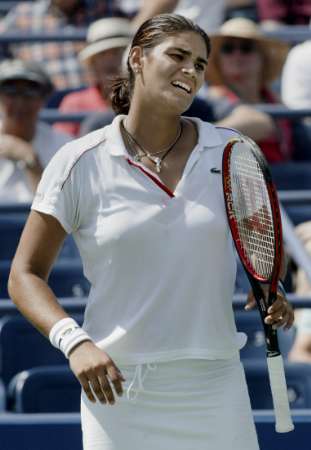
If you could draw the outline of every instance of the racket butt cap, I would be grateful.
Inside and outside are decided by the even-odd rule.
[[[284,424],[280,425],[276,424],[275,429],[277,433],[287,433],[292,431],[296,428],[295,427],[293,423],[294,422],[289,422],[288,424]]]

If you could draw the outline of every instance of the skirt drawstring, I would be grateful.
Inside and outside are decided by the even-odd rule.
[[[126,391],[127,399],[130,401],[135,401],[140,392],[142,392],[144,389],[143,383],[149,371],[153,371],[157,368],[156,364],[151,363],[147,363],[146,366],[145,372],[143,374],[143,369],[144,365],[140,364],[136,366],[134,376]]]

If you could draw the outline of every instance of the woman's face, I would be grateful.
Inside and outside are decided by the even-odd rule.
[[[247,79],[252,78],[257,80],[261,79],[263,64],[262,57],[256,41],[249,39],[227,38],[222,41],[219,51],[219,59],[218,61],[220,70],[223,75],[225,82],[231,84],[242,82]]]
[[[44,96],[40,87],[35,83],[24,80],[14,80],[4,83],[0,88],[0,108],[4,116],[13,120],[21,122],[36,122],[38,114],[44,103]]]
[[[131,64],[134,71],[136,64],[140,69],[140,75],[136,78],[134,90],[134,95],[140,95],[141,100],[149,102],[155,109],[157,105],[165,111],[171,111],[178,114],[183,112],[188,109],[195,95],[204,82],[204,78],[207,61],[207,51],[205,43],[202,37],[194,32],[183,32],[169,37],[152,49],[146,49],[142,51],[137,46],[134,50],[131,57]]]

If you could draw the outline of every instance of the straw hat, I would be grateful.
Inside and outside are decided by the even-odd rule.
[[[95,55],[109,49],[127,47],[133,34],[130,21],[125,18],[111,17],[113,18],[105,18],[95,21],[89,26],[87,34],[87,45],[79,54],[79,59],[82,61],[86,61]]]
[[[263,80],[264,84],[268,84],[280,76],[288,51],[288,45],[278,40],[267,38],[256,23],[246,18],[239,17],[228,20],[220,27],[218,32],[211,36],[211,41],[212,51],[207,70],[207,78],[210,83],[216,85],[223,84],[222,74],[221,73],[217,63],[217,57],[219,54],[220,48],[224,39],[231,38],[248,39],[255,40],[262,53],[264,61],[264,67]]]

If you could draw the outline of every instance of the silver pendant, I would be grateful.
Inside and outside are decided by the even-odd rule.
[[[154,157],[154,161],[156,165],[156,172],[159,173],[160,173],[161,169],[161,164],[162,162],[160,158],[156,157],[155,159]]]
[[[141,156],[139,154],[135,154],[134,158],[134,162],[140,162],[141,160]]]

